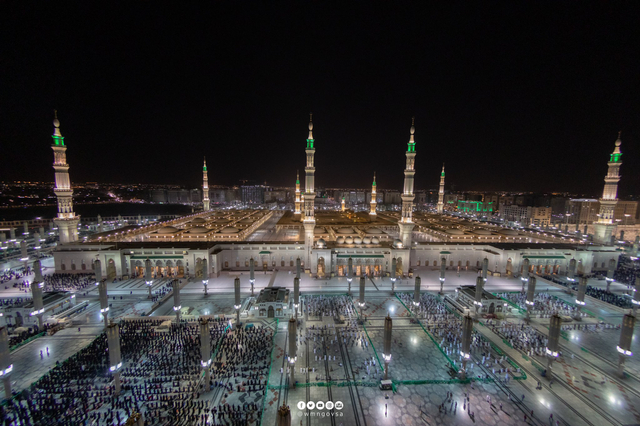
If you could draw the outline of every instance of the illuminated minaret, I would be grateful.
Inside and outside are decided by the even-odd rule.
[[[620,150],[621,140],[621,133],[619,132],[618,138],[615,142],[615,148],[608,163],[608,172],[605,178],[605,184],[602,197],[599,201],[600,205],[599,218],[597,222],[594,226],[594,242],[602,244],[609,244],[612,236],[615,232],[616,226],[614,219],[614,212],[617,201],[617,188],[620,177],[621,158],[622,154]]]
[[[53,141],[52,147],[54,154],[55,185],[54,192],[57,198],[58,208],[58,216],[54,221],[59,231],[59,237],[60,243],[66,243],[78,241],[78,236],[77,227],[81,217],[75,215],[73,211],[72,198],[73,191],[71,185],[69,174],[69,166],[66,161],[66,147],[64,143],[64,138],[61,134],[59,127],[60,123],[57,117],[57,110],[55,112]]]
[[[410,139],[406,153],[406,163],[404,185],[402,196],[402,216],[398,224],[400,233],[400,238],[405,248],[410,248],[412,239],[412,231],[415,225],[412,220],[412,216],[414,196],[415,155],[416,157],[414,134],[415,133],[414,118],[412,118],[412,125],[410,131]]]
[[[299,176],[299,172],[297,172],[296,184],[295,195],[295,209],[294,214],[297,215],[301,214],[301,203],[302,205],[301,196],[300,185]]]
[[[210,210],[209,188],[208,185],[208,174],[206,162],[206,157],[204,158],[203,175],[203,210],[206,211]]]
[[[371,209],[370,211],[370,215],[376,215],[377,200],[376,175],[374,171],[374,176],[372,186],[371,200],[370,205]]]
[[[304,217],[303,221],[305,232],[305,246],[307,254],[307,262],[311,259],[309,257],[314,241],[314,230],[315,226],[314,203],[316,194],[314,184],[315,177],[314,156],[315,152],[313,135],[312,132],[313,128],[312,117],[310,113],[309,132],[305,151],[306,155],[304,205]],[[305,263],[306,268],[310,263]]]
[[[445,179],[445,175],[444,162],[441,174],[440,182],[438,199],[437,208],[437,213],[439,214],[443,214],[444,206],[444,191]]]

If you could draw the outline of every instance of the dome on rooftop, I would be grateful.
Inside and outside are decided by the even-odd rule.
[[[338,236],[340,237],[337,237],[336,242],[338,244],[344,244],[345,240],[346,239],[342,236]]]
[[[159,234],[168,234],[178,232],[178,228],[171,226],[168,226],[161,228],[156,232]]]
[[[206,233],[210,231],[209,229],[201,226],[196,226],[198,227],[192,227],[188,232],[191,234],[202,234]]]
[[[353,242],[353,238],[351,236],[347,236],[349,237],[346,237],[345,242],[347,244],[352,244]]]
[[[231,234],[238,233],[239,231],[239,229],[234,227],[226,227],[220,231],[220,233],[225,234]]]

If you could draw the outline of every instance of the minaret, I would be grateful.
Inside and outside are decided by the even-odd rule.
[[[612,236],[616,230],[616,225],[614,219],[614,212],[617,201],[617,188],[620,177],[621,158],[622,154],[620,150],[621,140],[621,132],[619,132],[618,138],[615,142],[615,148],[608,163],[608,172],[605,178],[605,184],[602,197],[600,200],[600,205],[599,218],[597,222],[594,226],[594,242],[602,244],[609,244]]]
[[[415,225],[412,220],[412,216],[414,196],[415,155],[416,157],[414,134],[415,133],[414,118],[412,118],[412,125],[410,131],[410,139],[406,153],[406,163],[404,185],[402,196],[402,216],[398,224],[400,233],[400,238],[405,248],[410,248],[412,239],[412,231]]]
[[[210,210],[209,188],[208,185],[208,174],[206,162],[206,157],[204,158],[203,175],[203,210],[206,211]]]
[[[299,172],[297,172],[296,184],[295,193],[295,209],[294,214],[297,215],[301,214],[301,205],[302,203],[301,198],[300,183],[299,176]]]
[[[342,212],[346,211],[346,206],[345,197],[342,197],[341,204],[341,210]]]
[[[376,214],[377,200],[376,175],[374,171],[374,176],[372,186],[371,198],[370,205],[371,209],[370,211],[370,215],[375,216]]]
[[[305,232],[305,245],[307,256],[305,264],[306,269],[310,267],[310,252],[313,246],[314,240],[315,217],[314,212],[314,203],[316,194],[314,184],[315,177],[314,156],[315,152],[313,135],[312,132],[313,128],[312,117],[310,113],[309,132],[305,151],[306,153],[305,181],[304,202],[304,217],[303,221]]]
[[[445,173],[444,162],[441,174],[440,182],[438,199],[437,208],[437,213],[439,214],[443,214],[444,206],[444,191],[445,177]]]
[[[57,111],[55,111],[54,127],[53,142],[52,147],[54,154],[55,185],[54,192],[57,198],[58,206],[58,216],[54,221],[59,231],[59,237],[60,243],[66,243],[78,241],[78,234],[77,227],[81,217],[75,215],[73,211],[72,198],[73,191],[71,185],[69,174],[69,166],[66,161],[66,147],[64,143],[64,138],[61,134],[59,127],[60,123],[57,117]]]

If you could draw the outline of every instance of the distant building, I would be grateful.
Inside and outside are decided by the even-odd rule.
[[[265,187],[261,185],[246,185],[241,187],[241,199],[242,203],[247,205],[254,204],[265,204]]]

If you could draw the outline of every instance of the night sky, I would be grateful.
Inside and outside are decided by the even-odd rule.
[[[437,188],[442,161],[447,165],[447,189],[466,190],[567,191],[599,195],[618,130],[622,130],[623,167],[620,195],[640,194],[640,106],[640,4],[636,2],[440,2],[433,4],[398,2],[277,2],[207,2],[197,7],[188,2],[127,2],[127,8],[104,2],[15,2],[0,5],[0,149],[2,160],[0,180],[53,180],[51,141],[53,109],[58,109],[73,181],[201,185],[202,156],[208,157],[210,185],[233,185],[244,179],[293,187],[297,168],[303,175],[309,111],[314,113],[316,187],[369,187],[375,170],[379,188],[401,190],[406,148],[412,116],[416,119],[416,189]]]

